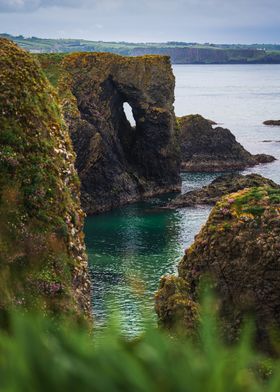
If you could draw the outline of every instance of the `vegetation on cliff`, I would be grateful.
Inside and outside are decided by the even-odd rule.
[[[189,337],[177,338],[149,325],[142,335],[130,340],[123,337],[115,322],[92,340],[88,333],[32,316],[25,311],[32,309],[71,320],[90,318],[90,287],[82,232],[83,216],[79,202],[79,182],[74,166],[75,157],[56,94],[32,57],[7,40],[0,39],[0,220],[0,316],[5,316],[5,332],[0,329],[0,391],[147,391],[227,391],[237,392],[278,391],[280,387],[280,363],[254,351],[251,346],[250,334],[240,333],[248,315],[253,316],[256,323],[256,335],[259,346],[279,354],[279,279],[280,189],[267,179],[266,186],[259,187],[259,179],[250,177],[250,187],[221,198],[212,212],[207,223],[185,255],[179,266],[179,277],[164,277],[156,299],[160,322],[169,328],[178,327]],[[143,189],[154,191],[162,186],[172,186],[171,176],[177,173],[177,155],[173,123],[172,90],[154,77],[160,60],[170,70],[167,58],[145,57],[140,63],[130,59],[121,59],[122,67],[116,67],[116,57],[101,55],[77,55],[42,58],[52,83],[57,86],[67,122],[73,124],[72,136],[80,154],[90,140],[91,161],[80,155],[79,166],[85,163],[84,174],[89,174],[86,169],[98,169],[108,182],[114,177],[129,189],[131,178],[136,177]],[[219,302],[205,301],[204,307],[200,305],[200,283],[206,275],[210,277]],[[121,106],[125,100],[131,102],[139,128],[135,130],[126,123]],[[237,344],[225,345],[219,337],[215,320],[217,310],[223,333],[231,342],[237,340]],[[166,168],[170,170],[165,184],[156,183],[157,176]],[[160,156],[164,160],[157,166],[145,166],[145,160]],[[114,162],[120,165],[120,171],[102,172],[104,162],[115,169]],[[116,161],[112,161],[112,150],[120,145]],[[23,308],[24,315],[6,310],[12,308]],[[165,158],[176,159],[174,166],[165,165]],[[87,88],[89,74],[96,89]],[[149,188],[145,182],[152,179],[155,183]],[[131,161],[140,145],[140,155]],[[135,138],[135,132],[140,129],[140,139]],[[160,144],[153,145],[155,138],[160,138]],[[168,73],[167,84],[173,82]],[[138,167],[144,167],[144,175]],[[113,188],[116,193],[121,189]]]
[[[90,298],[90,285],[82,231],[83,221],[83,214],[80,208],[79,193],[79,181],[74,165],[75,158],[67,128],[64,122],[56,94],[33,57],[6,39],[0,39],[0,111],[0,218],[1,222],[0,233],[0,307],[3,311],[11,307],[38,308],[42,311],[59,316],[83,319],[90,316],[91,311]]]
[[[219,313],[224,334],[230,341],[237,339],[243,322],[248,317],[252,317],[256,324],[256,339],[258,346],[264,349],[272,349],[278,352],[279,348],[279,341],[276,334],[280,329],[279,306],[279,286],[280,278],[279,271],[280,249],[279,245],[280,223],[280,188],[265,187],[259,187],[247,188],[222,198],[213,209],[207,222],[195,239],[194,243],[186,252],[179,265],[179,277],[164,277],[156,297],[156,306],[161,323],[172,329],[179,321],[180,327],[187,333],[195,328],[195,315],[189,311],[189,303],[193,309],[198,304],[199,286],[202,279],[207,275],[211,279],[219,300]]]

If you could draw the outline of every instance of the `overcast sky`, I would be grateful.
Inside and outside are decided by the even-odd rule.
[[[173,41],[231,43],[264,43],[280,43],[280,0],[78,0],[0,0],[0,32],[18,35],[58,38],[81,38],[94,40],[115,41],[147,42]]]

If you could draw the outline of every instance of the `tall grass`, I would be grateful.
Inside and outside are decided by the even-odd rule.
[[[15,314],[11,316],[8,332],[0,332],[0,391],[18,392],[41,391],[56,392],[98,391],[102,392],[121,391],[138,391],[149,392],[153,391],[216,392],[276,392],[280,391],[280,365],[278,360],[269,359],[257,353],[252,349],[250,335],[247,330],[236,346],[228,346],[222,343],[218,337],[215,321],[211,313],[211,307],[207,304],[209,311],[204,313],[199,332],[199,338],[195,341],[173,337],[147,323],[144,334],[136,338],[128,340],[122,334],[118,322],[110,322],[108,326],[92,336],[85,331],[77,330],[69,326],[58,326],[51,322],[35,316]]]

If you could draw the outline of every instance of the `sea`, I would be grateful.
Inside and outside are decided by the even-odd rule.
[[[86,218],[85,227],[85,237],[93,283],[93,311],[96,325],[102,327],[113,314],[118,314],[124,333],[128,335],[136,335],[142,331],[145,319],[149,316],[156,322],[154,310],[154,294],[163,275],[177,273],[177,266],[186,248],[192,244],[195,236],[206,222],[210,212],[210,207],[187,208],[171,211],[159,208],[175,195],[166,195],[137,203],[128,205],[103,214]],[[280,127],[266,126],[262,124],[264,120],[280,119],[280,65],[172,65],[176,81],[174,109],[177,116],[198,113],[224,127],[230,129],[240,143],[252,153],[264,153],[273,155],[277,158],[275,162],[254,167],[246,170],[241,173],[258,173],[280,183]],[[220,173],[182,173],[182,192],[199,188],[211,182]],[[127,108],[127,117],[131,116]]]

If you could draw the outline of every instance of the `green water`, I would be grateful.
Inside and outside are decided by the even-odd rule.
[[[141,329],[141,318],[139,314],[142,307],[153,307],[153,296],[162,275],[176,272],[178,262],[182,256],[186,247],[192,243],[193,238],[207,218],[210,208],[190,208],[177,211],[165,210],[159,208],[174,195],[170,195],[163,198],[155,198],[144,202],[128,205],[110,212],[87,218],[85,227],[86,241],[93,278],[94,293],[93,298],[93,304],[96,323],[101,323],[105,320],[107,305],[111,308],[118,307],[122,314],[125,330],[135,332]],[[191,183],[208,182],[212,179],[214,175],[203,175],[198,178],[194,174],[192,179],[185,178],[184,184],[191,188]]]

